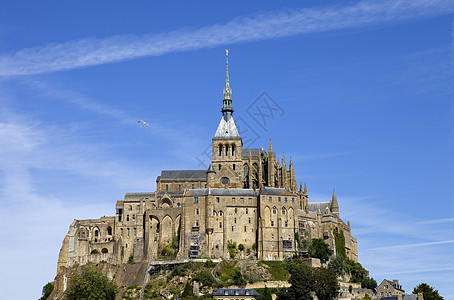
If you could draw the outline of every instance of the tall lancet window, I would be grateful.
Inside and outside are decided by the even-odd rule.
[[[243,178],[244,188],[249,188],[249,169],[247,164],[245,164],[244,167],[244,173]]]
[[[220,143],[219,148],[219,156],[222,156],[223,151],[223,147]]]
[[[235,156],[235,144],[233,144],[231,145],[232,149],[231,154],[233,156]]]
[[[228,158],[229,154],[229,146],[227,143],[225,146],[225,154]]]

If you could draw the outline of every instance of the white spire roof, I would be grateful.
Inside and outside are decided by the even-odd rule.
[[[233,138],[240,138],[237,128],[232,116],[229,116],[228,121],[226,121],[224,116],[223,115],[220,122],[216,132],[214,138],[226,138],[224,139]]]

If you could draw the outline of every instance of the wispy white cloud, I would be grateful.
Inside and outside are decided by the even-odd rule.
[[[38,74],[84,67],[129,60],[147,56],[158,56],[173,52],[186,51],[207,48],[236,43],[256,41],[316,32],[372,26],[384,23],[392,23],[438,15],[454,13],[454,5],[453,1],[435,0],[405,0],[389,1],[363,1],[350,6],[276,11],[245,17],[236,18],[227,23],[192,29],[184,29],[158,34],[149,34],[141,36],[133,35],[122,35],[101,39],[92,37],[60,43],[53,43],[38,47],[22,49],[16,52],[0,55],[0,76],[8,76]]]
[[[445,241],[430,242],[420,243],[407,244],[388,246],[384,247],[380,247],[368,249],[369,250],[382,250],[387,249],[406,248],[412,248],[416,247],[429,246],[445,244],[449,244],[454,243],[454,240],[447,240]]]
[[[421,221],[420,224],[436,224],[443,223],[454,222],[454,217],[450,218],[446,218],[436,219]]]

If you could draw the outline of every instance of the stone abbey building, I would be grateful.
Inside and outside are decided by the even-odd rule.
[[[160,258],[163,249],[171,243],[178,244],[176,259],[213,258],[229,259],[228,243],[243,244],[245,250],[240,254],[243,258],[254,257],[260,260],[282,260],[299,251],[297,239],[323,238],[335,252],[333,232],[336,228],[344,233],[347,256],[357,262],[357,250],[356,239],[351,236],[349,221],[346,225],[339,217],[339,206],[334,191],[331,201],[309,204],[307,189],[297,185],[292,159],[287,166],[284,158],[279,162],[270,140],[268,151],[261,149],[245,149],[233,118],[232,93],[230,88],[227,53],[225,87],[223,93],[222,116],[212,141],[212,160],[208,170],[164,170],[157,178],[157,191],[147,193],[126,193],[123,200],[116,203],[115,216],[84,220],[74,220],[63,242],[58,261],[58,274],[73,266],[104,261],[116,265],[125,262],[132,256],[135,261],[147,261]]]

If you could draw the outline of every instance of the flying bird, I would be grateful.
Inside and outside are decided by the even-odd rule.
[[[144,126],[149,126],[149,124],[142,120],[139,120],[138,123],[141,123],[142,121],[143,125]]]

